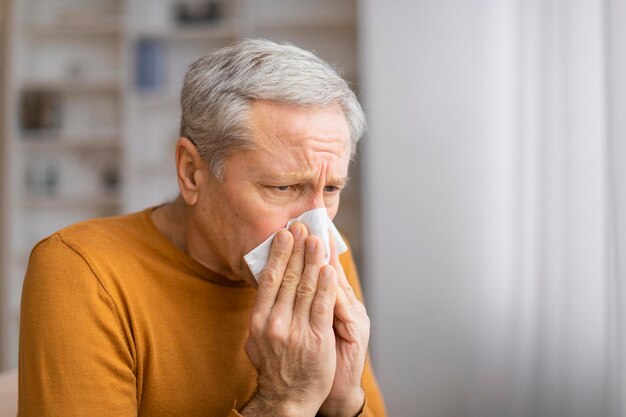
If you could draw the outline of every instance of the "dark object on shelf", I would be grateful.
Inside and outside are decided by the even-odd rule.
[[[59,94],[54,92],[34,90],[22,91],[21,97],[20,110],[20,126],[22,130],[52,130],[61,128],[61,99]]]
[[[117,190],[120,181],[118,169],[115,167],[107,167],[102,171],[101,176],[101,180],[105,190],[109,192],[113,192]]]
[[[207,1],[179,1],[175,6],[175,17],[177,22],[181,24],[199,24],[216,22],[222,18],[222,6],[221,2],[213,0]]]
[[[57,165],[52,161],[46,158],[40,158],[31,160],[27,168],[26,177],[26,183],[29,194],[41,196],[51,196],[56,194],[59,181],[59,170]]]
[[[150,39],[140,39],[136,45],[136,74],[135,83],[138,89],[145,91],[150,91],[158,89],[164,83],[164,53],[162,45],[159,41]]]

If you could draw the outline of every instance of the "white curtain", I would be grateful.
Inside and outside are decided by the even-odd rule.
[[[613,316],[612,329],[614,337],[612,348],[612,380],[615,388],[613,406],[614,416],[626,416],[626,2],[619,0],[611,0],[606,3],[606,22],[608,26],[606,34],[608,57],[607,79],[608,109],[608,127],[609,178],[608,183],[610,208],[609,213],[611,223],[609,233],[611,245],[609,255],[611,264],[612,290],[613,302],[611,312]]]
[[[368,0],[361,3],[362,45],[365,102],[371,127],[365,150],[366,289],[372,315],[374,363],[392,416],[626,417],[626,166],[626,3],[622,0],[379,1]]]
[[[616,416],[619,352],[616,341],[618,326],[626,324],[618,314],[619,299],[616,295],[618,280],[615,264],[615,199],[619,184],[626,187],[626,182],[614,175],[610,150],[616,138],[610,127],[612,116],[610,66],[613,52],[608,42],[613,22],[608,19],[607,3],[599,0],[571,1],[521,1],[518,7],[520,22],[520,147],[519,192],[521,205],[519,222],[520,266],[513,308],[514,344],[518,348],[515,358],[517,416]]]

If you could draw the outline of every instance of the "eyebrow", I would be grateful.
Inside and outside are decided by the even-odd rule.
[[[282,182],[291,183],[295,183],[308,182],[312,176],[308,175],[299,173],[287,173],[285,174],[280,174],[271,176],[276,180]],[[350,179],[350,177],[327,177],[327,183],[342,186],[346,186]]]

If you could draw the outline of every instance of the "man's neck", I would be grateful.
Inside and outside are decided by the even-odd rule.
[[[188,222],[190,217],[187,212],[187,206],[180,196],[175,200],[158,207],[151,212],[151,218],[156,228],[171,242],[180,250],[188,255],[206,268],[216,273],[216,279],[224,284],[240,286],[241,285],[250,285],[250,283],[246,283],[239,278],[234,276],[232,271],[229,268],[219,267],[218,259],[208,256],[207,248],[201,249],[198,236],[190,236],[191,231]]]
[[[158,207],[151,212],[151,218],[154,224],[159,231],[179,249],[188,254],[188,248],[186,239],[184,219],[184,207],[180,207],[182,202],[180,195],[176,200],[164,204]]]

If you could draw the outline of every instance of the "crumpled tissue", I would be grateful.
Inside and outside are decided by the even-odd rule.
[[[267,263],[271,249],[272,242],[275,235],[281,230],[287,229],[295,222],[300,222],[307,226],[309,230],[309,234],[321,237],[325,248],[324,264],[328,264],[330,260],[330,235],[335,239],[338,254],[345,252],[348,248],[337,229],[328,216],[325,208],[319,208],[308,211],[296,218],[289,220],[285,228],[277,231],[270,236],[257,247],[244,256],[245,261],[249,267],[257,282],[261,272]]]

